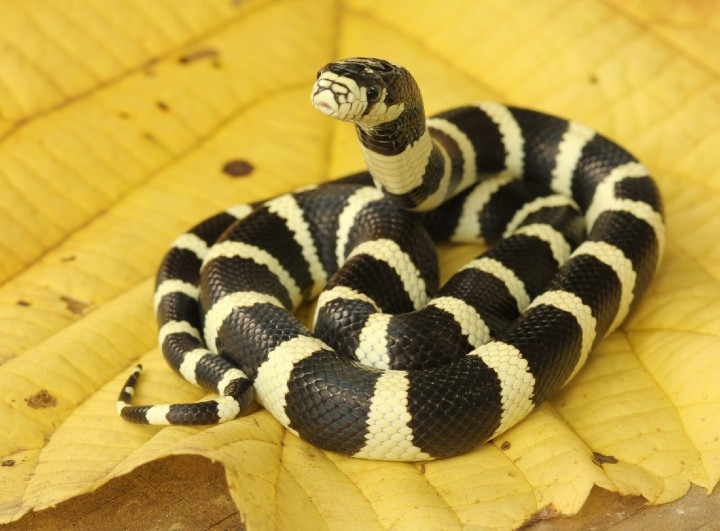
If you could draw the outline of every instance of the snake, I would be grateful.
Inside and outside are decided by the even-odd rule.
[[[204,425],[237,419],[255,399],[287,430],[319,448],[358,458],[398,461],[425,461],[464,453],[510,429],[577,375],[600,340],[620,326],[647,290],[663,256],[665,225],[660,192],[648,169],[624,148],[584,124],[537,111],[489,101],[461,106],[427,117],[418,84],[406,68],[380,58],[354,57],[327,64],[318,71],[310,101],[319,113],[354,125],[368,170],[257,202],[233,206],[197,224],[174,241],[158,268],[154,298],[161,350],[170,366],[186,380],[217,395],[210,399],[181,404],[132,405],[142,366],[138,365],[122,388],[116,407],[126,421],[159,425]],[[440,289],[436,241],[483,241],[489,248],[463,267]],[[314,332],[294,316],[300,304],[316,300]]]

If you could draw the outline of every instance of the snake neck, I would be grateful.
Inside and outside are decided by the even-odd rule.
[[[445,194],[436,193],[445,173],[445,158],[428,129],[422,102],[407,104],[396,120],[372,126],[357,124],[357,131],[362,147],[367,166],[377,186],[404,208],[415,211],[424,211],[434,209],[446,199]]]

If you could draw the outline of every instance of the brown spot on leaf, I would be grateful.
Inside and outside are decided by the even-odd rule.
[[[168,112],[170,109],[169,105],[166,103],[160,100],[159,100],[155,102],[158,109],[164,112]]]
[[[27,307],[31,306],[31,304],[29,301],[23,300],[18,300],[16,303],[18,306]]]
[[[254,170],[254,166],[247,161],[243,160],[234,160],[226,162],[222,169],[223,173],[232,177],[240,177],[248,175]]]
[[[426,471],[426,464],[424,463],[420,463],[419,468],[419,472],[423,475],[425,475]]]
[[[53,407],[57,405],[57,400],[47,390],[43,389],[33,395],[25,399],[28,406],[34,409],[48,408]]]
[[[598,83],[599,81],[598,77],[594,74],[589,76],[589,82],[594,85]]]
[[[537,511],[517,529],[525,529],[529,528],[535,524],[539,522],[560,516],[561,512],[551,503],[542,508]]]
[[[71,262],[75,261],[76,257],[75,255],[67,255],[62,257],[61,258],[61,262]]]
[[[60,299],[66,306],[68,310],[74,314],[78,315],[82,315],[87,307],[91,304],[68,296],[62,295]]]
[[[602,454],[598,452],[593,452],[593,463],[600,466],[607,463],[614,464],[618,463],[618,459],[613,456],[610,456]]]
[[[178,60],[179,64],[186,65],[197,61],[204,60],[212,60],[216,64],[220,54],[217,50],[210,48],[201,48],[186,53],[181,56]]]
[[[116,115],[122,119],[126,119],[126,120],[130,118],[130,114],[128,112],[124,111],[119,111]]]
[[[511,448],[511,444],[510,442],[506,440],[505,442],[504,440],[500,447],[501,450],[506,451],[504,450],[508,450]]]
[[[154,76],[156,72],[154,68],[161,58],[156,57],[152,57],[147,61],[143,67],[144,74],[149,77]]]
[[[14,466],[15,465],[15,461],[11,459],[6,460],[2,461],[1,466],[6,467]]]

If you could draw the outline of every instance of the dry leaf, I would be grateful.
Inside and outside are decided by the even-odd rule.
[[[580,508],[593,485],[661,503],[682,497],[692,483],[710,490],[720,481],[720,217],[720,59],[720,5],[701,1],[644,0],[411,2],[287,0],[151,1],[0,1],[0,280],[0,419],[0,522],[7,522],[92,489],[153,459],[172,454],[197,453],[224,463],[233,499],[252,528],[287,528],[299,521],[311,528],[515,527],[535,514],[572,514]],[[330,121],[312,110],[307,100],[316,69],[330,60],[349,55],[378,55],[406,65],[419,79],[430,112],[481,99],[494,99],[572,117],[595,127],[633,150],[655,173],[666,200],[669,241],[662,269],[646,298],[623,328],[604,341],[574,381],[559,395],[498,440],[457,458],[422,464],[366,462],[322,452],[287,433],[262,409],[226,425],[204,428],[135,426],[122,422],[115,413],[116,393],[138,359],[147,366],[136,399],[139,403],[197,400],[203,393],[172,374],[159,353],[151,307],[152,276],[166,247],[178,233],[214,211],[329,179],[363,167],[352,127]],[[470,248],[443,249],[443,268],[448,271],[473,254]]]

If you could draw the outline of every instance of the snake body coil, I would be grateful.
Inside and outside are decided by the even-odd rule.
[[[418,85],[404,68],[379,59],[353,58],[324,66],[311,92],[314,106],[326,115],[355,123],[370,171],[254,204],[237,206],[204,221],[176,240],[159,268],[155,298],[160,343],[168,363],[188,381],[218,393],[219,398],[199,403],[146,406],[129,405],[141,368],[134,372],[119,397],[118,410],[127,421],[157,424],[213,424],[239,416],[255,396],[285,427],[319,447],[358,457],[394,460],[424,460],[456,455],[509,429],[579,372],[592,348],[623,320],[649,285],[663,251],[664,227],[660,195],[646,169],[625,150],[583,125],[537,112],[490,103],[457,108],[426,120]],[[462,268],[438,293],[435,255],[432,239],[499,241],[491,249]],[[315,335],[293,317],[292,310],[318,294]]]

